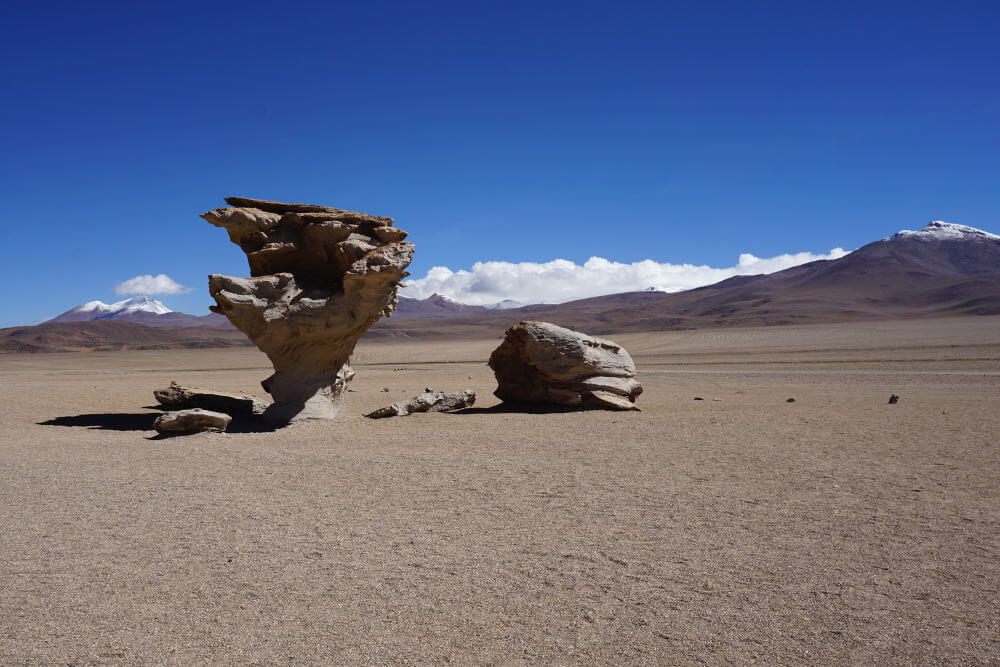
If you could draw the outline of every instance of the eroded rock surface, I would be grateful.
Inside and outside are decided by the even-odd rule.
[[[201,388],[184,387],[175,382],[171,382],[167,388],[153,391],[155,398],[159,403],[168,407],[185,408],[200,408],[212,411],[223,412],[232,416],[246,416],[263,413],[269,404],[261,399],[247,394],[237,394]]]
[[[636,410],[635,401],[642,391],[641,385],[634,379],[635,365],[627,351],[616,343],[544,322],[524,321],[507,330],[504,341],[492,354],[488,363],[496,375],[498,387],[494,395],[508,403],[549,404],[628,410]]]
[[[195,408],[185,410],[168,412],[161,415],[156,419],[153,425],[157,432],[167,434],[190,433],[206,431],[222,432],[227,429],[232,420],[231,416],[224,413]]]
[[[369,413],[366,417],[376,419],[397,416],[405,416],[417,412],[438,412],[451,411],[470,407],[475,404],[476,395],[474,391],[467,389],[462,392],[449,394],[428,390],[421,394],[409,399],[397,402]]]
[[[227,229],[230,239],[247,254],[251,278],[209,275],[209,291],[218,304],[210,309],[224,315],[270,357],[276,372],[261,383],[275,401],[263,414],[271,422],[283,422],[312,418],[334,418],[343,412],[344,389],[355,373],[347,363],[360,336],[383,315],[388,316],[397,304],[396,292],[413,254],[413,244],[404,241],[406,232],[393,226],[393,219],[322,206],[228,197],[229,206],[210,211],[201,216],[212,224]]]

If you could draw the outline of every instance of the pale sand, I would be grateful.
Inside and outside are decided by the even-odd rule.
[[[1000,648],[1000,464],[1000,318],[625,335],[614,337],[635,355],[646,392],[639,400],[642,412],[517,413],[494,410],[492,374],[483,362],[497,341],[385,343],[359,349],[350,416],[337,423],[312,423],[275,431],[152,439],[151,391],[171,381],[262,394],[256,383],[270,372],[265,357],[250,349],[0,356],[0,663],[581,662],[994,663]],[[425,385],[444,390],[477,389],[482,410],[370,421],[359,414],[422,390]],[[899,405],[886,405],[890,391],[901,396]]]

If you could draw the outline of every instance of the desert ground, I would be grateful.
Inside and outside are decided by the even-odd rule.
[[[357,372],[346,418],[279,429],[162,438],[153,431],[152,391],[170,382],[257,393],[271,366],[256,349],[2,355],[0,363],[0,663],[317,663],[321,662],[598,663],[997,663],[1000,640],[1000,317],[611,335],[631,352],[640,370],[642,412],[524,411],[499,407],[486,357],[499,340],[363,342],[353,360]],[[476,407],[457,414],[424,414],[374,421],[360,415],[425,388],[450,391],[472,388],[480,395]]]

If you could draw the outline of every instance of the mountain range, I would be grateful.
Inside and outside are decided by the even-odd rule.
[[[730,326],[750,326],[944,316],[1000,315],[1000,236],[967,226],[935,221],[916,231],[905,230],[864,246],[838,259],[814,261],[771,274],[736,276],[712,285],[675,293],[651,291],[618,293],[554,305],[527,305],[505,302],[492,306],[466,305],[437,294],[424,299],[401,297],[393,317],[378,321],[366,335],[370,337],[496,337],[512,324],[525,319],[543,320],[598,335],[627,331],[661,331]],[[94,301],[82,304],[40,325],[0,330],[0,351],[56,351],[70,349],[221,346],[249,344],[221,315],[196,316],[173,312],[157,300],[142,296],[111,304]]]
[[[815,261],[770,274],[736,276],[711,285],[675,293],[652,291],[630,292],[583,299],[556,305],[534,305],[512,310],[411,322],[393,318],[376,323],[370,334],[410,336],[489,336],[522,319],[538,319],[600,335],[624,331],[657,331],[732,326],[751,326],[943,316],[1000,315],[1000,236],[967,226],[935,221],[916,231],[906,230],[864,246],[838,259]]]

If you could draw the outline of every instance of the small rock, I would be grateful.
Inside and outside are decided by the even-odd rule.
[[[173,407],[189,409],[198,408],[225,413],[236,416],[258,414],[262,414],[270,403],[249,394],[238,394],[200,388],[184,387],[173,381],[166,389],[154,390],[154,397],[159,403],[168,407]]]
[[[460,393],[443,394],[443,398],[437,403],[428,408],[428,412],[444,412],[462,409],[473,406],[476,399],[476,395],[475,391],[467,389]]]
[[[153,424],[154,428],[160,433],[190,433],[206,431],[224,432],[231,422],[232,417],[224,413],[210,411],[198,408],[178,411],[168,412],[158,417]]]
[[[387,393],[391,390],[387,387],[383,387],[380,391],[386,393]]]
[[[788,403],[792,403],[796,402],[796,399],[794,398],[788,398],[786,402]]]
[[[462,393],[446,394],[439,392],[426,392],[404,401],[400,401],[374,411],[365,415],[369,418],[376,419],[397,416],[404,416],[417,412],[438,412],[455,410],[472,406],[475,401],[475,391],[466,390]]]
[[[432,388],[426,387],[424,389],[425,394],[427,392],[433,392],[434,390]]]
[[[898,403],[900,397],[894,394],[890,394],[889,401],[888,399],[888,404],[894,404]]]
[[[702,401],[705,399],[701,397],[694,397],[694,399],[692,400],[698,401]]]

